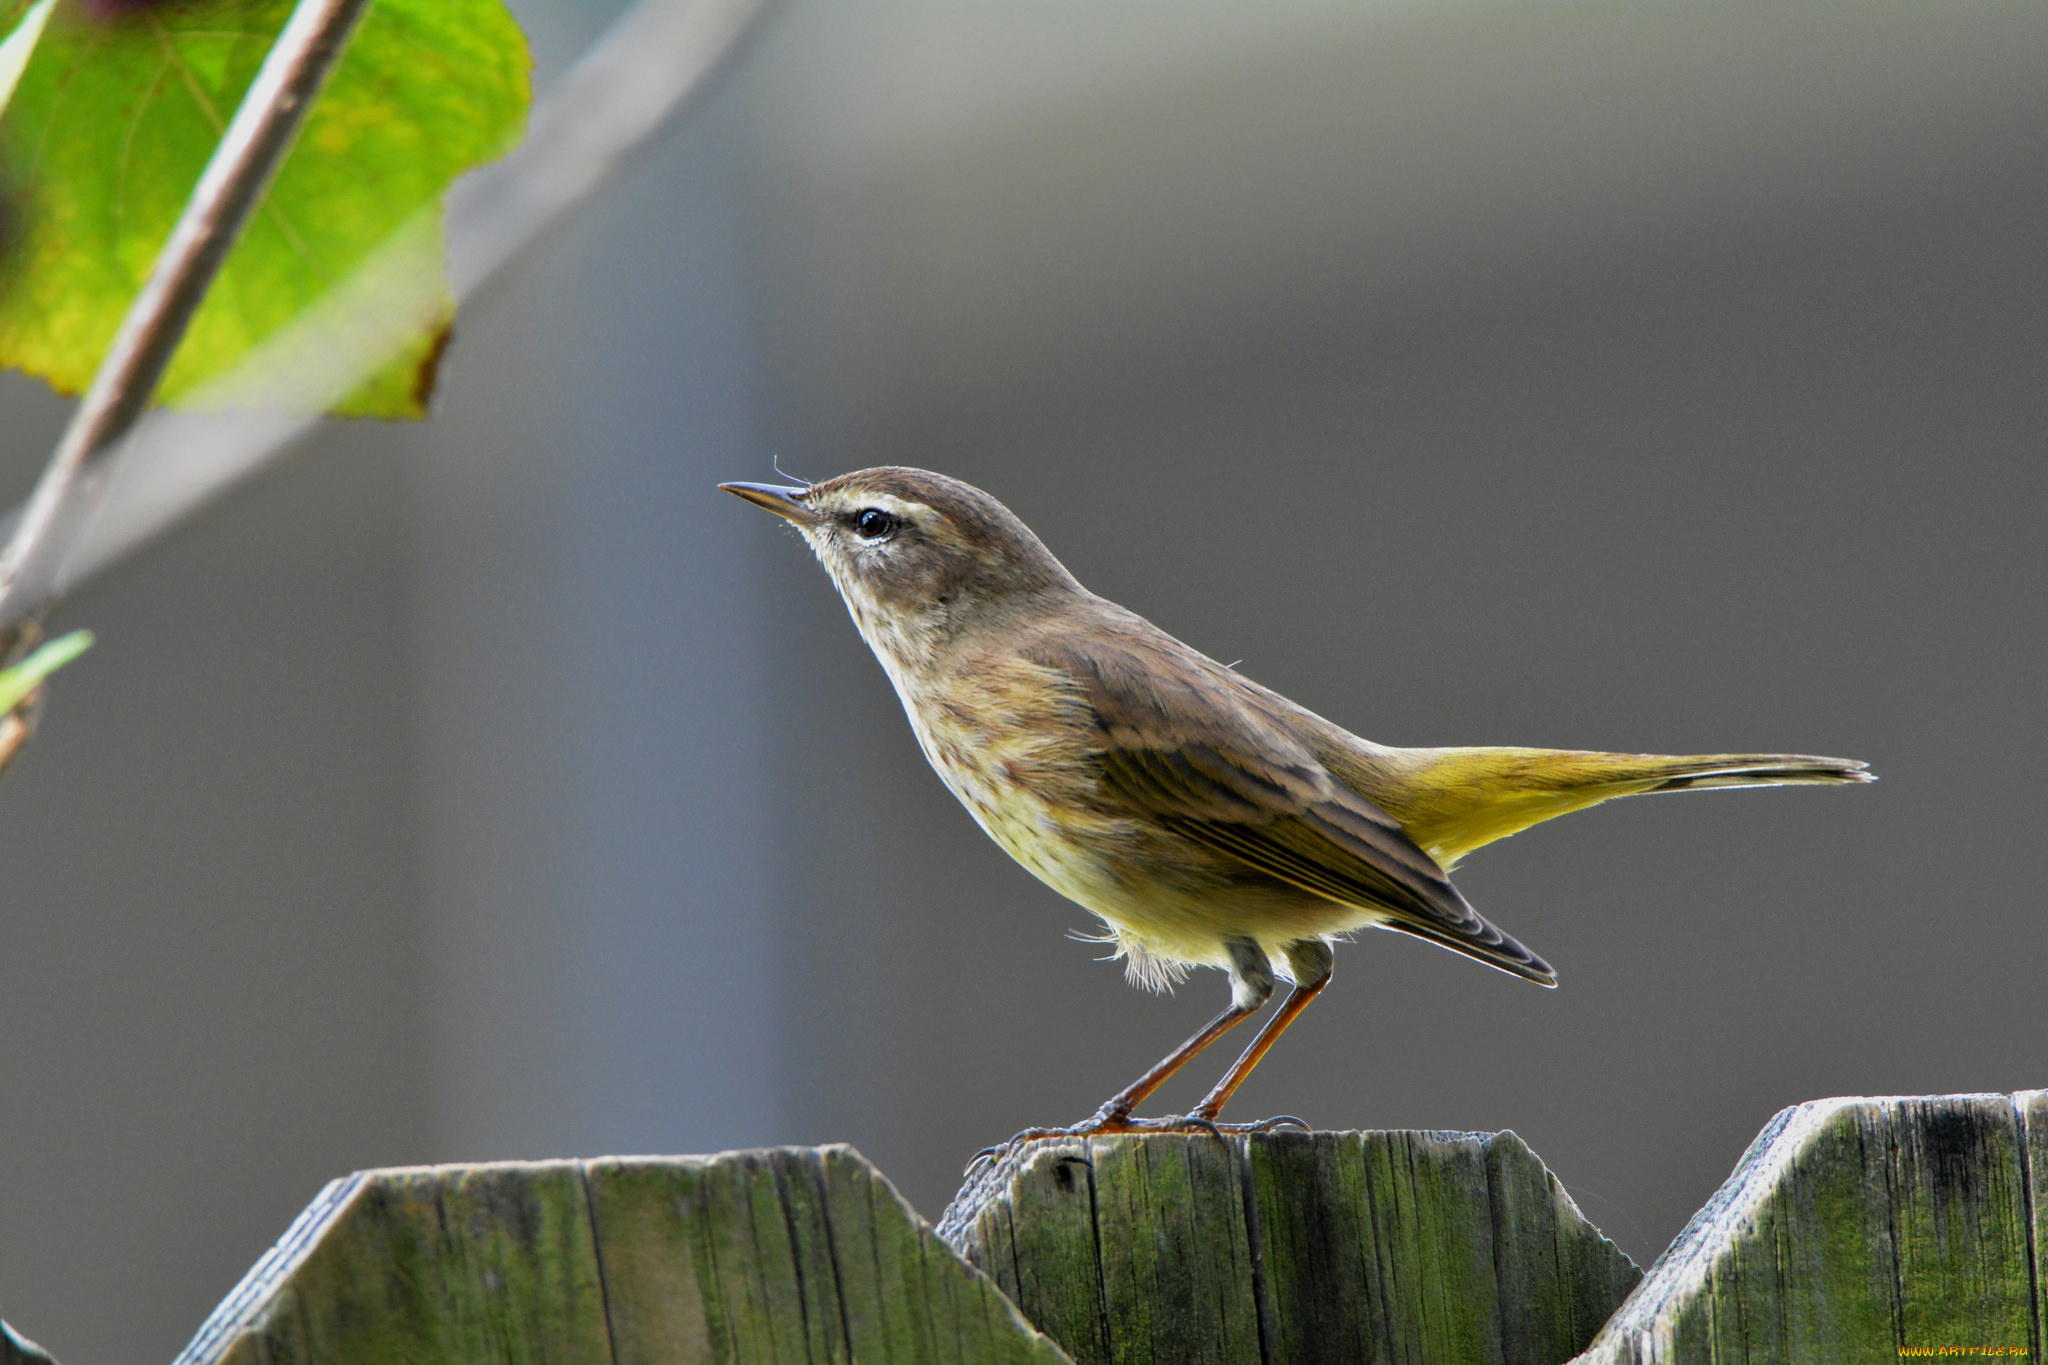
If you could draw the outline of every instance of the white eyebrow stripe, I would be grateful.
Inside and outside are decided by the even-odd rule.
[[[849,510],[864,510],[870,508],[877,508],[907,520],[918,520],[921,514],[929,515],[933,510],[927,505],[885,493],[875,493],[849,499]]]

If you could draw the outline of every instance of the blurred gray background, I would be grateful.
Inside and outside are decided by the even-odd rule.
[[[788,4],[702,106],[465,314],[433,422],[336,428],[64,608],[102,642],[56,684],[41,738],[0,796],[0,1313],[69,1362],[166,1360],[325,1179],[364,1165],[852,1141],[935,1218],[969,1153],[1026,1125],[1078,1119],[1219,1007],[1220,977],[1143,997],[1066,932],[1089,922],[988,844],[924,766],[888,686],[800,543],[711,484],[901,461],[950,471],[1005,498],[1088,585],[1343,724],[1385,742],[1809,751],[1870,759],[1885,780],[1865,790],[1718,793],[1610,805],[1484,851],[1459,877],[1473,902],[1560,967],[1551,993],[1389,934],[1340,948],[1336,980],[1233,1105],[1338,1126],[1516,1129],[1625,1250],[1653,1258],[1777,1107],[1820,1096],[2043,1086],[2042,525],[2048,493],[2048,9],[1985,3],[1390,3],[1344,6],[928,2],[865,7]],[[0,383],[0,479],[18,497],[49,449],[67,405],[13,377]],[[618,7],[527,0],[544,85]],[[1187,1103],[1221,1071],[1219,1054],[1162,1097]]]

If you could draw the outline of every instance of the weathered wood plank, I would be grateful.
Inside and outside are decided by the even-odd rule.
[[[0,1321],[0,1365],[56,1365],[50,1356],[34,1343],[20,1336],[5,1321]]]
[[[367,1171],[333,1183],[208,1322],[179,1360],[263,1363],[378,1360],[604,1363],[611,1359],[582,1174],[577,1162],[550,1162]]]
[[[1026,1363],[1421,1361],[1611,1365],[1756,1365],[1962,1355],[2041,1356],[2048,1291],[2048,1090],[2006,1095],[1820,1101],[1781,1112],[1646,1279],[1584,1220],[1556,1180],[1512,1133],[1280,1133],[1222,1140],[1204,1135],[1150,1135],[1036,1143],[981,1171],[946,1213],[939,1236],[850,1148],[781,1149],[710,1156],[365,1171],[330,1184],[201,1329],[179,1364],[297,1365],[365,1361],[583,1362]],[[51,1365],[48,1357],[0,1324],[0,1365]]]
[[[1259,1312],[1250,1274],[1253,1253],[1243,1178],[1236,1157],[1223,1143],[1122,1143],[1108,1145],[1095,1154],[1091,1181],[1095,1196],[1094,1224],[1105,1294],[1117,1339],[1148,1341],[1157,1360],[1200,1360],[1206,1352],[1223,1352],[1259,1358]],[[1200,1248],[1201,1275],[1181,1273],[1187,1250]]]
[[[941,1220],[940,1231],[1079,1362],[1235,1363],[1421,1361],[1556,1365],[1583,1348],[1641,1273],[1582,1217],[1557,1181],[1513,1134],[1281,1133],[1218,1140],[1205,1135],[1153,1134],[1033,1143],[978,1173]]]
[[[1487,1146],[1487,1171],[1496,1248],[1540,1247],[1549,1239],[1552,1253],[1496,1256],[1504,1359],[1565,1361],[1591,1339],[1644,1276],[1630,1259],[1613,1255],[1606,1239],[1577,1235],[1560,1202],[1556,1179],[1524,1143],[1496,1141]]]
[[[2024,1141],[2022,1151],[2028,1177],[2027,1197],[2030,1214],[2029,1247],[2033,1270],[2033,1320],[2035,1332],[2034,1361],[2048,1357],[2048,1089],[2015,1093],[2015,1108],[2020,1117]]]
[[[677,1362],[915,1365],[924,1362],[1054,1365],[1067,1359],[980,1275],[955,1255],[863,1159],[846,1147],[729,1153],[718,1157],[497,1164],[363,1172],[331,1184],[220,1307],[179,1359],[180,1365],[339,1365],[363,1361],[600,1363]]]
[[[2042,1354],[2044,1156],[2048,1156],[2048,1104],[2036,1093],[1816,1101],[1785,1110],[1756,1139],[1720,1191],[1692,1221],[1581,1359],[1589,1365],[1870,1361],[1922,1354]]]

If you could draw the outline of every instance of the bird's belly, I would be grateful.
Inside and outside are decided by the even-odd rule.
[[[936,773],[989,836],[1017,862],[1050,887],[1108,923],[1118,944],[1134,958],[1156,958],[1179,964],[1229,967],[1231,939],[1250,937],[1277,957],[1286,943],[1356,930],[1377,918],[1371,911],[1326,900],[1255,874],[1223,855],[1137,821],[1103,815],[1083,791],[1043,788],[1027,775],[1043,768],[1016,761],[999,742],[967,743],[919,724],[919,740]]]

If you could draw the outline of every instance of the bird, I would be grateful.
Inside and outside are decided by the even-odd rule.
[[[1305,1124],[1293,1116],[1225,1126],[1220,1112],[1279,1037],[1331,980],[1335,943],[1369,927],[1410,935],[1546,988],[1557,980],[1546,960],[1478,914],[1448,875],[1472,851],[1538,823],[1621,796],[1714,788],[1872,782],[1865,762],[1796,754],[1651,755],[1516,747],[1391,747],[1362,738],[1255,682],[1082,586],[1028,527],[994,496],[946,475],[890,465],[794,485],[731,481],[718,486],[790,522],[821,563],[897,693],[925,758],[982,829],[1023,868],[1094,915],[1134,985],[1167,989],[1197,967],[1222,969],[1231,984],[1228,1007],[1080,1123],[1027,1130],[1014,1140],[1152,1131],[1262,1131]],[[1290,989],[1249,1045],[1188,1114],[1147,1120],[1135,1112],[1171,1076],[1269,1001],[1284,978]]]

